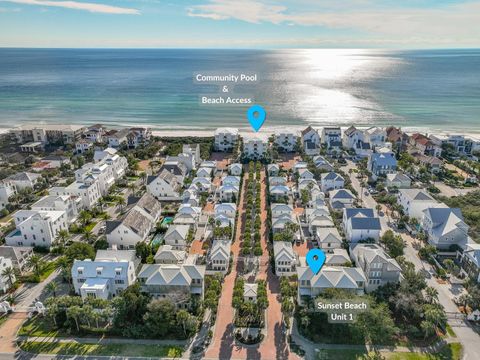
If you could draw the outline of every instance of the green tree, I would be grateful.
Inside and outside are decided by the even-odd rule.
[[[92,214],[86,210],[83,210],[79,213],[78,218],[81,222],[83,226],[84,227],[88,225],[92,219]]]
[[[54,298],[56,297],[56,294],[59,288],[58,282],[52,281],[48,284],[47,283],[46,290],[50,293],[51,293]]]
[[[144,317],[145,324],[147,328],[150,333],[157,337],[162,337],[168,334],[171,330],[172,324],[175,324],[175,306],[171,300],[167,299],[153,299],[147,306],[147,311]]]
[[[2,270],[1,275],[4,277],[8,278],[8,281],[10,286],[13,285],[15,277],[15,272],[14,268],[10,266],[11,267],[6,267],[6,268]]]
[[[198,326],[198,322],[196,317],[185,310],[182,309],[177,312],[176,316],[176,320],[177,322],[181,327],[186,337],[190,335],[194,334]]]
[[[59,245],[63,247],[69,239],[70,237],[68,230],[64,229],[63,229],[58,232],[56,239]]]
[[[80,242],[75,242],[67,248],[65,252],[65,257],[69,260],[70,264],[73,264],[73,261],[76,260],[95,259],[95,250],[91,244]]]
[[[77,331],[78,332],[80,331],[79,320],[82,315],[82,309],[80,306],[74,305],[75,306],[68,307],[66,310],[66,315],[68,319],[73,319],[75,323]]]
[[[36,254],[34,254],[29,258],[27,262],[27,266],[33,269],[33,271],[36,276],[40,276],[43,267],[43,263],[44,263],[40,256]]]
[[[148,296],[141,293],[140,288],[140,284],[137,283],[130,286],[122,292],[121,296],[116,297],[112,302],[114,316],[113,319],[113,327],[120,330],[125,335],[130,335],[133,330],[140,324],[143,324],[143,318],[147,311],[147,306],[150,300]]]

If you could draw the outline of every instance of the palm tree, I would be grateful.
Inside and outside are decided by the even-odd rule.
[[[427,302],[431,304],[436,303],[438,300],[438,294],[439,296],[438,290],[432,287],[427,287],[425,290],[425,297]]]
[[[32,267],[36,276],[40,276],[42,267],[43,266],[43,262],[40,256],[35,254],[28,259],[27,264],[31,269]]]
[[[118,206],[120,206],[120,209],[123,213],[124,204],[125,206],[126,202],[125,200],[122,196],[118,196],[120,197],[117,197],[115,201]]]
[[[83,234],[84,237],[87,242],[90,242],[92,240],[93,236],[93,235],[92,231],[88,229],[84,229]]]
[[[13,285],[15,277],[15,272],[14,268],[10,266],[10,267],[5,268],[2,272],[1,275],[8,278],[10,287],[12,285]]]
[[[79,319],[82,314],[82,310],[80,306],[75,305],[68,308],[67,308],[66,312],[67,318],[73,319],[75,322],[78,333],[80,330],[79,323]]]
[[[66,243],[70,237],[69,231],[65,229],[61,229],[57,234],[57,241],[61,246],[65,246]]]
[[[84,227],[91,221],[92,217],[92,216],[88,211],[84,210],[82,210],[79,215],[78,217]]]
[[[56,297],[56,294],[59,288],[58,283],[54,281],[52,281],[46,286],[46,289],[50,294],[51,292],[54,298]]]
[[[71,273],[70,268],[71,270],[71,265],[68,260],[65,256],[63,256],[59,258],[56,263],[57,265],[57,269],[60,269],[63,277],[68,282],[70,282],[71,278]]]

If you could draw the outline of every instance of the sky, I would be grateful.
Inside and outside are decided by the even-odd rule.
[[[444,0],[291,0],[283,1],[261,0],[47,0],[0,0],[0,47],[48,47],[183,48],[407,48],[411,49],[434,48],[480,48],[480,1]]]

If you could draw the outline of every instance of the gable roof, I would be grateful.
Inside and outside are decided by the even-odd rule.
[[[437,201],[424,190],[422,189],[400,189],[399,192],[401,194],[407,198],[411,201],[428,201],[435,202]]]

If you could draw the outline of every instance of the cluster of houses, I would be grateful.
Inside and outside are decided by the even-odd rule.
[[[70,145],[74,147],[77,153],[83,153],[93,148],[94,144],[102,144],[114,148],[125,146],[129,148],[135,148],[142,144],[148,142],[152,134],[150,128],[138,127],[118,130],[114,129],[107,129],[104,125],[98,124],[89,126],[53,124],[49,125],[33,125],[27,124],[16,127],[10,130],[10,135],[20,146],[21,152],[32,153],[36,153],[44,150],[45,146],[52,145]]]
[[[283,232],[287,223],[295,223],[299,225],[299,235],[288,241],[274,241],[273,246],[275,269],[278,276],[298,275],[298,291],[300,303],[306,297],[314,297],[329,288],[343,289],[359,294],[372,291],[389,282],[399,282],[402,270],[395,260],[390,258],[378,244],[381,230],[380,221],[374,210],[354,207],[355,196],[348,190],[344,188],[345,181],[341,175],[331,171],[323,173],[321,179],[317,181],[305,171],[304,163],[298,161],[293,167],[298,179],[298,188],[289,194],[301,191],[300,184],[307,181],[303,188],[309,190],[310,200],[300,217],[296,218],[290,199],[285,203],[271,203],[272,233]],[[293,245],[295,242],[305,240],[304,237],[309,240],[314,246],[323,250],[326,254],[326,262],[320,273],[314,274],[307,265],[305,257],[297,255]],[[270,193],[277,183],[286,184],[287,178],[279,178],[276,173],[276,165],[268,165]],[[343,211],[342,231],[344,236],[340,235],[329,211]],[[346,250],[344,244],[348,245],[350,252]],[[272,197],[278,196],[275,192]],[[332,142],[337,141],[332,137]]]
[[[412,189],[410,177],[398,172],[393,146],[405,149],[434,166],[444,144],[450,144],[460,153],[469,154],[480,148],[480,143],[468,138],[415,135],[410,136],[393,127],[385,129],[373,127],[367,129],[327,127],[320,132],[309,127],[299,133],[283,130],[275,131],[273,142],[279,151],[292,152],[301,146],[316,168],[323,171],[318,180],[309,169],[307,162],[299,161],[293,166],[293,175],[289,178],[283,174],[278,164],[267,165],[272,231],[274,235],[293,230],[290,241],[274,241],[273,248],[275,267],[277,276],[297,275],[299,300],[317,295],[328,288],[344,289],[359,294],[372,291],[385,283],[400,281],[401,270],[397,262],[388,256],[378,243],[382,228],[380,219],[375,209],[358,208],[356,196],[345,187],[345,180],[319,151],[323,146],[333,158],[345,149],[355,153],[357,158],[368,158],[367,166],[373,177],[385,179],[386,186],[398,189],[397,198],[406,215],[418,220],[418,229],[424,230],[430,243],[441,250],[457,244],[465,249],[461,261],[470,273],[480,278],[480,248],[470,241],[466,224],[459,209],[452,209],[437,201],[423,189]],[[105,233],[110,249],[97,251],[95,259],[75,261],[71,271],[75,292],[83,297],[111,298],[138,280],[143,290],[158,298],[170,298],[180,306],[187,305],[192,295],[203,297],[205,274],[228,273],[243,167],[240,163],[231,163],[226,171],[219,169],[216,161],[202,161],[198,144],[184,144],[181,153],[175,156],[167,156],[158,173],[146,178],[146,192],[142,197],[129,197],[121,218],[107,221]],[[0,246],[0,269],[12,266],[23,271],[34,246],[51,247],[60,230],[67,229],[76,219],[80,210],[92,208],[117,180],[125,174],[128,161],[115,150],[123,144],[135,148],[150,137],[149,130],[140,128],[111,132],[99,124],[88,128],[73,126],[51,128],[47,126],[26,126],[12,130],[14,136],[30,153],[49,144],[60,142],[75,145],[80,153],[91,147],[87,144],[104,143],[109,147],[94,152],[94,160],[75,172],[75,181],[67,186],[49,188],[49,194],[32,205],[13,214],[16,229],[6,236],[6,246]],[[250,159],[259,159],[265,156],[270,146],[269,139],[257,135],[240,137],[237,129],[222,128],[215,131],[214,146],[217,151],[231,151],[242,143],[244,156]],[[180,204],[163,237],[163,242],[149,264],[141,264],[135,255],[135,246],[142,242],[148,242],[159,221],[164,203]],[[32,171],[12,175],[0,183],[0,210],[8,204],[8,199],[22,188],[34,188],[41,176]],[[306,240],[327,253],[326,264],[320,273],[314,274],[306,264],[305,258],[294,251],[294,244]],[[189,250],[194,239],[208,240],[210,244],[206,252]],[[306,191],[309,200],[301,214],[294,212],[294,204]],[[41,166],[60,167],[66,159],[52,157]],[[342,212],[341,229],[336,227],[331,211]],[[8,288],[11,278],[0,276],[0,291]],[[245,295],[252,299],[256,291],[254,284],[249,284]],[[204,206],[207,201],[213,206]]]
[[[49,189],[49,194],[43,197],[26,209],[19,210],[12,214],[15,224],[15,229],[5,237],[6,244],[10,246],[25,246],[50,248],[61,230],[68,230],[70,225],[76,220],[78,214],[81,209],[88,209],[94,206],[102,196],[107,194],[108,190],[118,179],[124,175],[127,168],[127,160],[123,157],[119,156],[114,149],[109,148],[95,153],[95,163],[88,163],[75,172],[75,181],[70,185],[63,187],[53,187]],[[25,172],[16,174],[6,179],[2,184],[2,190],[8,198],[18,190],[28,188],[33,189],[41,175]]]

